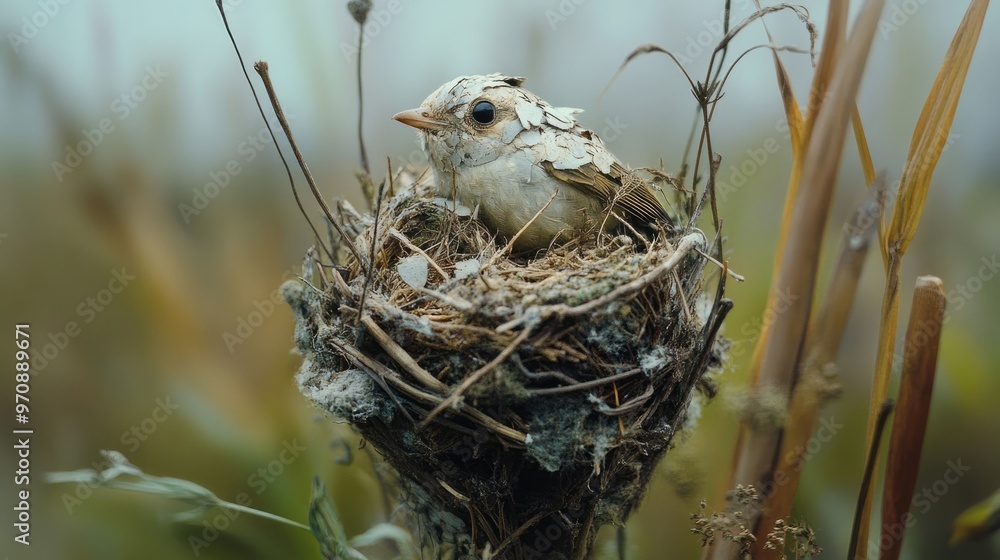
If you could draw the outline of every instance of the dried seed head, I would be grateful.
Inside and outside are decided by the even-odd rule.
[[[372,8],[372,4],[371,0],[350,0],[347,5],[348,9],[352,16],[359,25],[364,25]]]

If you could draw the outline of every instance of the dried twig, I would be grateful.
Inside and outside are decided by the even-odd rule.
[[[356,365],[377,375],[410,397],[428,404],[436,404],[445,402],[442,398],[415,388],[403,381],[397,373],[379,362],[367,356],[345,340],[332,336],[329,341],[336,346],[349,359]],[[485,414],[470,406],[466,406],[462,408],[464,414],[480,423],[486,428],[511,441],[523,445],[527,439],[527,435],[502,424]]]
[[[267,94],[277,117],[315,199],[319,204],[325,215],[329,224],[333,226],[341,237],[342,241],[351,252],[361,267],[367,269],[362,256],[355,245],[351,237],[347,235],[340,223],[333,215],[332,211],[319,189],[295,141],[287,119],[284,114],[269,76],[268,66],[266,62],[260,61],[254,64],[254,68],[263,80]]]
[[[454,389],[451,394],[433,409],[426,417],[422,423],[425,426],[444,410],[454,405],[465,391],[481,379],[487,374],[503,363],[512,353],[518,349],[531,333],[531,327],[525,329],[491,361],[478,370],[468,375],[459,386]]]
[[[227,17],[221,0],[216,0],[216,4],[224,23],[225,27],[238,58],[241,69],[250,88],[259,112],[271,138],[275,139],[270,123],[267,119],[256,91],[250,78],[238,47],[229,25]],[[305,209],[294,183],[294,179],[284,154],[279,145],[275,141],[275,147],[284,167],[295,201],[300,212],[314,234],[316,242],[332,260],[334,258],[330,250],[324,243],[320,235]]]
[[[906,526],[916,484],[933,390],[941,332],[943,324],[946,298],[941,279],[931,276],[921,276],[917,281],[904,346],[902,374],[895,415],[890,436],[882,503],[882,537],[879,543],[885,543],[878,560],[897,560],[901,552],[904,535],[897,532],[896,528]]]
[[[580,382],[566,386],[548,388],[532,389],[527,392],[536,396],[559,394],[586,390],[620,380],[632,377],[642,372],[642,368],[635,368],[628,371],[602,378],[584,382]]]
[[[439,273],[443,281],[447,281],[449,277],[445,271],[441,268],[439,264],[422,249],[414,244],[404,235],[397,229],[393,227],[389,229],[389,234],[404,244],[407,248],[423,257],[428,263],[432,267]]]
[[[562,304],[544,306],[539,309],[538,316],[542,319],[547,319],[552,317],[569,318],[587,315],[617,300],[625,299],[647,287],[661,278],[675,268],[685,256],[699,245],[704,243],[704,235],[698,231],[687,235],[680,240],[676,248],[667,260],[649,272],[630,282],[620,286],[608,293],[585,303],[573,307]],[[497,327],[497,332],[504,332],[512,329],[528,321],[529,316],[523,316]]]
[[[361,321],[379,344],[402,368],[428,388],[443,394],[447,393],[448,387],[423,368],[401,347],[369,316],[365,314]]]

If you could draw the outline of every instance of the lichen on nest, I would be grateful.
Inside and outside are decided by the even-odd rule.
[[[511,258],[478,221],[448,204],[422,197],[415,186],[385,200],[374,217],[360,214],[341,202],[338,219],[354,250],[337,235],[328,251],[310,250],[301,281],[290,281],[282,290],[297,319],[296,342],[305,359],[297,379],[302,392],[318,406],[349,422],[399,474],[400,504],[422,518],[414,525],[423,544],[433,550],[450,547],[457,557],[489,549],[496,557],[529,558],[540,547],[532,532],[543,525],[559,527],[545,538],[546,558],[589,548],[600,525],[623,522],[640,500],[654,468],[683,422],[696,386],[712,392],[704,372],[719,359],[715,338],[726,307],[719,296],[711,306],[698,306],[707,241],[698,230],[680,232],[672,239],[637,240],[612,236],[556,247],[533,259]],[[455,518],[463,523],[465,534],[456,537]]]

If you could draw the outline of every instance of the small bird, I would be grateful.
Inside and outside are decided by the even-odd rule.
[[[593,132],[578,125],[575,116],[580,109],[555,107],[521,87],[524,78],[495,74],[457,77],[438,88],[418,108],[397,113],[392,118],[417,129],[433,170],[439,196],[452,197],[476,212],[482,223],[508,241],[528,225],[512,245],[517,252],[537,251],[595,230],[608,231],[622,227],[633,232],[655,233],[661,226],[669,231],[672,221],[648,184],[622,164]]]

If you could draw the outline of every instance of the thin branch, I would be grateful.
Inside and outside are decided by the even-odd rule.
[[[433,409],[422,422],[420,426],[425,426],[430,422],[439,414],[446,409],[453,406],[466,390],[476,383],[483,377],[495,369],[505,361],[512,353],[518,349],[531,333],[532,329],[529,327],[525,329],[492,360],[478,370],[474,372],[467,377],[453,390],[451,394]]]
[[[222,0],[217,0],[216,4],[222,17],[225,27],[238,58],[241,69],[250,88],[259,112],[272,139],[276,138],[270,124],[264,113],[262,105],[248,73],[240,51],[231,30],[223,7]],[[295,186],[294,179],[286,159],[279,145],[275,141],[275,147],[282,162],[296,203],[303,217],[313,232],[316,241],[332,261],[334,257],[329,248],[324,244],[318,231],[305,210],[303,204]]]
[[[297,145],[287,120],[284,114],[270,79],[267,62],[260,61],[254,64],[254,68],[261,77],[273,108],[315,199],[320,205],[329,222],[336,230],[361,267],[367,270],[363,259],[352,239],[348,236],[339,222],[334,216],[324,197],[320,192],[312,175]]]

